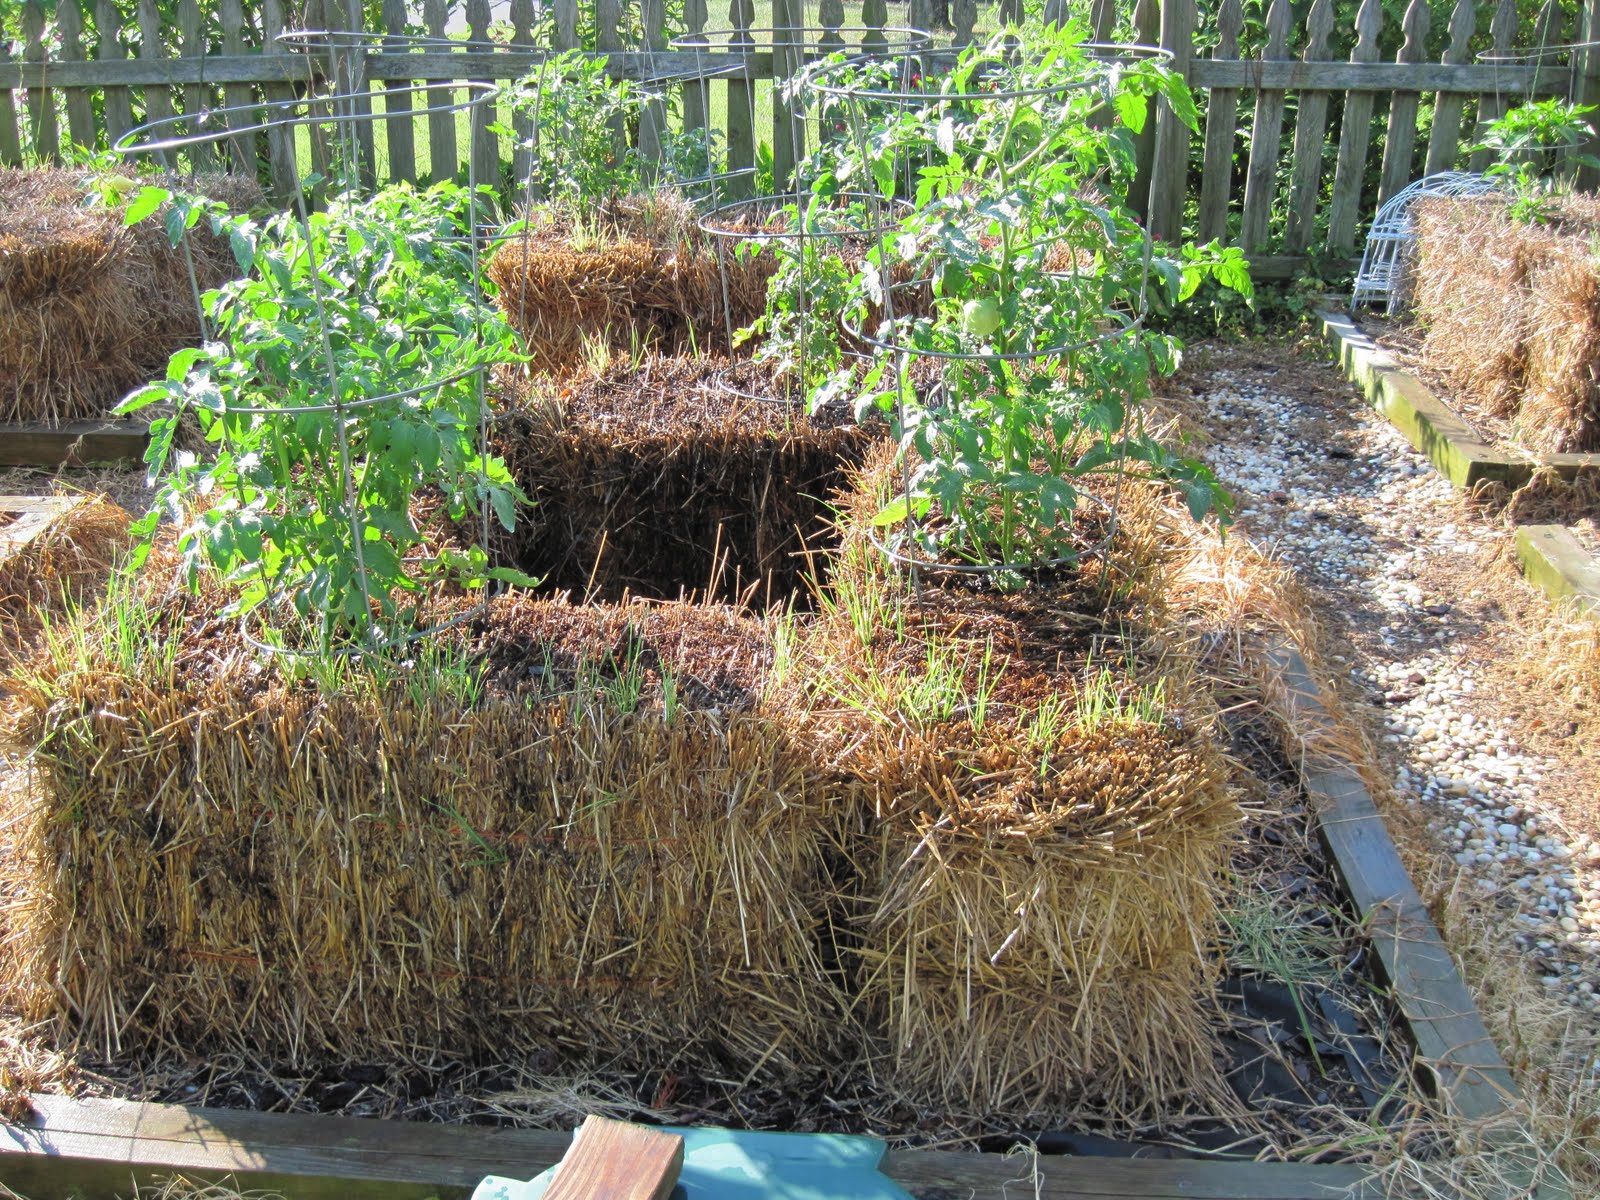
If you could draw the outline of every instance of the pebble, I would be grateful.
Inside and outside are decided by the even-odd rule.
[[[1400,799],[1424,806],[1473,889],[1492,894],[1520,930],[1518,942],[1541,956],[1544,983],[1580,1008],[1600,1013],[1600,846],[1585,835],[1564,833],[1555,814],[1540,808],[1539,781],[1560,764],[1521,750],[1506,721],[1466,710],[1466,701],[1483,687],[1455,638],[1463,598],[1425,594],[1416,579],[1432,555],[1471,555],[1498,542],[1499,532],[1459,522],[1452,488],[1392,427],[1354,399],[1333,414],[1334,400],[1292,398],[1224,366],[1209,373],[1203,399],[1226,433],[1204,451],[1217,475],[1233,492],[1240,529],[1341,606],[1357,605],[1376,615],[1383,648],[1352,675],[1381,708],[1384,739],[1396,762],[1395,790]],[[1330,423],[1342,452],[1330,453]]]

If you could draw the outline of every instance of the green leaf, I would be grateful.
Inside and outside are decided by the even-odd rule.
[[[122,215],[125,226],[132,226],[145,220],[170,199],[171,194],[167,189],[153,186],[145,186],[129,204]]]

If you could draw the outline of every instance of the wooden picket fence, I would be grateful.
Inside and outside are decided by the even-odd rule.
[[[1574,21],[1552,0],[1529,25],[1519,21],[1516,0],[1456,0],[1445,28],[1434,30],[1426,0],[1411,0],[1399,30],[1387,30],[1382,0],[1363,0],[1352,30],[1335,31],[1334,0],[1315,0],[1298,28],[1288,0],[1270,0],[1258,54],[1241,56],[1246,11],[1243,0],[1219,0],[1205,53],[1196,54],[1197,0],[1139,0],[1119,14],[1117,0],[1048,0],[1047,15],[1082,15],[1102,41],[1122,35],[1167,48],[1196,92],[1205,117],[1201,143],[1164,107],[1139,140],[1140,169],[1131,200],[1161,236],[1221,237],[1258,252],[1259,274],[1298,270],[1308,252],[1350,253],[1377,204],[1420,174],[1485,162],[1468,152],[1476,128],[1524,98],[1551,95],[1600,101],[1600,49],[1507,62],[1516,49],[1600,41],[1600,0],[1582,0]],[[715,29],[704,0],[683,0],[684,34],[705,33],[703,48],[671,50],[663,0],[591,0],[510,0],[509,27],[492,27],[489,0],[464,0],[466,45],[463,49],[415,48],[376,37],[342,52],[333,69],[383,98],[380,118],[360,128],[364,160],[395,181],[454,175],[468,153],[481,180],[502,178],[502,154],[519,175],[526,151],[503,145],[493,108],[474,109],[463,141],[454,114],[415,115],[415,109],[449,101],[452,82],[515,79],[533,70],[542,51],[578,47],[587,33],[618,75],[661,80],[706,70],[710,85],[681,84],[680,119],[687,130],[718,124],[731,170],[750,169],[762,141],[771,145],[778,178],[788,172],[798,133],[784,104],[757,105],[756,96],[799,69],[805,55],[789,44],[881,44],[893,26],[929,27],[931,0],[911,0],[891,18],[886,0],[845,0],[823,0],[802,33],[806,0],[772,0],[769,26],[757,27],[754,0],[731,0],[723,29]],[[360,0],[308,0],[292,10],[281,0],[175,0],[176,20],[164,21],[158,0],[57,0],[53,26],[44,0],[24,0],[0,43],[0,163],[57,159],[66,145],[104,146],[144,121],[279,100],[317,86],[312,58],[277,41],[284,29],[362,30]],[[286,181],[295,139],[240,136],[199,151],[197,166],[253,173],[264,159],[275,182]],[[949,0],[956,45],[1019,12],[1021,0]],[[421,24],[437,38],[451,30],[452,0],[422,0]],[[383,0],[381,36],[415,19],[405,0]],[[1398,32],[1399,52],[1386,62],[1379,47]],[[1336,32],[1352,45],[1347,58],[1333,59]],[[385,154],[374,155],[375,125],[381,125]],[[1431,123],[1419,130],[1419,114],[1430,99]],[[1483,49],[1499,52],[1498,61],[1479,61]],[[753,118],[770,109],[770,130]]]

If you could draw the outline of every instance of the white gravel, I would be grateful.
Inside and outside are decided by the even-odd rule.
[[[1239,530],[1293,566],[1323,596],[1363,609],[1382,639],[1382,653],[1358,659],[1352,649],[1352,677],[1364,690],[1383,697],[1385,736],[1396,766],[1395,787],[1400,798],[1424,807],[1430,822],[1453,849],[1468,886],[1494,896],[1517,926],[1516,941],[1533,956],[1548,986],[1588,1010],[1600,1009],[1600,847],[1589,835],[1565,830],[1540,798],[1540,782],[1560,764],[1519,748],[1503,719],[1478,717],[1466,701],[1486,685],[1458,636],[1454,608],[1471,597],[1428,595],[1415,580],[1433,556],[1472,554],[1504,534],[1462,522],[1451,488],[1388,422],[1353,400],[1347,406],[1283,395],[1224,368],[1200,378],[1197,397],[1211,410],[1220,438],[1204,452],[1218,475],[1235,493]]]

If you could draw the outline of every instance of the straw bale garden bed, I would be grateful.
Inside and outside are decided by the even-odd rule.
[[[1159,1139],[1199,1152],[1362,1157],[1359,1129],[1415,1115],[1409,1047],[1371,973],[1368,942],[1319,848],[1298,769],[1310,750],[1266,653],[1290,636],[1317,661],[1293,592],[1244,544],[1217,536],[1227,497],[1145,419],[1151,376],[1176,369],[1178,346],[1144,321],[1146,294],[1177,302],[1204,277],[1248,288],[1238,254],[1192,247],[1168,261],[1109,195],[1132,165],[1124,126],[1083,120],[1105,97],[1163,95],[1186,112],[1181,81],[1157,62],[1108,65],[1065,36],[1036,59],[979,47],[923,100],[951,123],[919,121],[883,80],[835,63],[833,81],[881,135],[877,160],[835,143],[813,190],[769,207],[752,229],[793,233],[823,214],[872,226],[898,190],[894,233],[758,239],[731,257],[660,199],[614,200],[603,228],[575,221],[572,196],[543,195],[478,259],[479,208],[456,186],[335,197],[308,219],[231,210],[141,179],[126,219],[177,210],[198,238],[226,241],[247,273],[206,298],[215,339],[181,351],[125,408],[173,405],[151,425],[158,506],[134,528],[134,556],[90,598],[47,579],[32,653],[7,683],[11,739],[22,754],[6,825],[3,983],[11,1102],[58,1089],[250,1108],[552,1125],[597,1108],[653,1120],[874,1133],[914,1143],[1031,1139],[1088,1152]],[[1046,96],[1027,106],[963,90],[977,70]],[[895,167],[938,150],[958,165],[921,191]],[[320,307],[338,322],[286,337]]]

